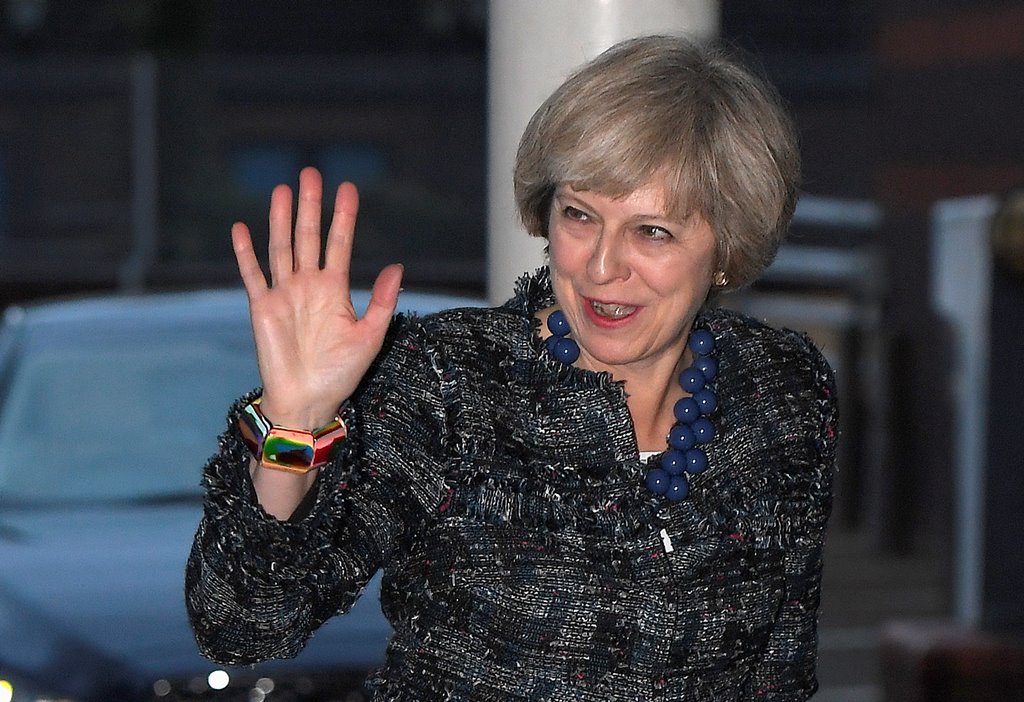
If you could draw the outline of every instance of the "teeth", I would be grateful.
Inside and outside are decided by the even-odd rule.
[[[605,304],[595,301],[591,303],[593,308],[600,315],[613,318],[622,318],[631,314],[637,309],[633,306],[626,306],[618,304]]]

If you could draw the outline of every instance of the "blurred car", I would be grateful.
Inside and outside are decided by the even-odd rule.
[[[366,671],[381,663],[390,628],[380,612],[376,580],[348,615],[328,621],[296,659],[236,668],[219,667],[200,656],[190,630],[183,601],[184,566],[201,513],[201,467],[216,448],[229,402],[258,384],[244,292],[231,290],[127,297],[102,297],[8,308],[0,332],[0,702],[117,702],[123,700],[346,700],[357,700]],[[423,313],[481,302],[465,298],[404,292],[398,308]],[[366,308],[367,292],[353,293],[356,309]]]

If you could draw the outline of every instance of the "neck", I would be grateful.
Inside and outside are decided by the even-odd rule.
[[[677,380],[680,372],[692,362],[692,353],[685,347],[680,356],[655,359],[641,366],[633,365],[626,367],[610,367],[596,362],[582,352],[576,365],[591,370],[608,372],[614,380],[623,382],[627,397],[627,405],[632,419],[639,451],[664,451],[667,433],[675,422],[673,411],[674,403],[685,395]]]
[[[672,406],[685,394],[676,379],[685,362],[675,364],[666,372],[636,375],[632,378],[623,378],[627,395],[627,406],[631,415],[636,435],[638,450],[643,451],[661,451],[665,449],[666,437],[675,420]]]

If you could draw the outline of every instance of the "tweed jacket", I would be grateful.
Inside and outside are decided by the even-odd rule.
[[[240,663],[295,655],[319,624],[350,607],[374,572],[383,568],[381,606],[394,628],[384,667],[368,682],[375,700],[541,701],[669,700],[674,701],[805,700],[813,693],[823,533],[830,509],[836,433],[833,372],[803,335],[779,331],[724,309],[703,309],[696,323],[714,332],[718,359],[716,435],[707,448],[710,467],[692,480],[689,498],[672,504],[646,490],[624,386],[606,375],[563,365],[548,357],[532,314],[554,302],[546,271],[520,280],[515,298],[500,308],[454,310],[422,318],[397,317],[376,363],[344,412],[351,430],[342,456],[321,470],[306,509],[285,523],[261,510],[248,481],[246,449],[233,425],[244,398],[234,406],[219,452],[205,468],[206,507],[186,570],[186,601],[202,652],[221,663]]]

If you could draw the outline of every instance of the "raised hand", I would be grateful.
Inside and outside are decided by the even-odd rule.
[[[247,292],[263,390],[262,410],[273,423],[291,428],[312,429],[332,420],[340,404],[352,394],[378,352],[396,305],[403,269],[397,263],[385,267],[376,279],[368,307],[360,320],[351,302],[349,272],[358,200],[357,188],[345,182],[338,189],[321,265],[321,226],[322,180],[318,170],[307,168],[300,172],[297,213],[292,229],[292,189],[279,184],[272,193],[269,222],[269,283],[257,260],[247,225],[237,222],[232,229],[232,241],[242,280]]]

